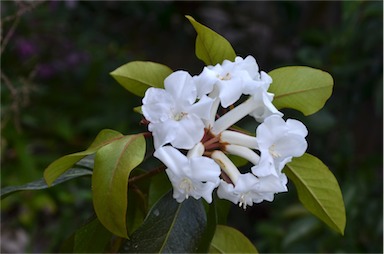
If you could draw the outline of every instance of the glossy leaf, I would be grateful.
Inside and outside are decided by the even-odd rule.
[[[103,253],[106,247],[112,236],[111,232],[106,229],[100,222],[96,217],[81,227],[77,230],[74,236],[73,247],[73,253]]]
[[[166,77],[170,75],[173,71],[168,67],[162,64],[152,62],[142,61],[134,61],[126,64],[118,68],[110,73],[115,79],[119,83],[126,89],[135,95],[143,97],[146,90],[150,87],[154,87],[163,88],[164,86],[163,82]]]
[[[87,150],[67,155],[60,158],[51,163],[44,171],[44,178],[49,187],[53,182],[56,179],[62,174],[73,166],[77,162],[84,158],[86,156],[94,153],[100,148],[112,142],[125,137],[120,133],[113,130],[105,129],[100,132],[97,136],[94,141]]]
[[[126,215],[128,235],[129,234],[133,233],[137,228],[141,226],[148,212],[148,198],[146,194],[148,193],[150,183],[152,179],[150,178],[143,178],[131,185],[128,191],[128,198],[129,204],[127,208],[127,217]],[[139,168],[135,168],[130,174],[129,180],[131,180],[135,177],[139,177],[144,174],[149,172]]]
[[[346,217],[344,204],[342,194],[340,188],[336,179],[330,170],[317,158],[309,154],[304,154],[302,157],[294,158],[291,162],[287,164],[284,170],[286,174],[293,182],[296,187],[300,201],[308,210],[324,222],[330,227],[343,235],[346,222]]]
[[[202,253],[207,253],[210,247],[211,242],[215,233],[216,228],[217,224],[217,213],[216,200],[214,199],[212,203],[207,205],[206,211],[207,215],[207,225],[204,232],[202,236],[202,241],[201,239],[199,247],[197,251],[197,252]]]
[[[185,17],[190,21],[197,33],[195,51],[197,58],[203,61],[207,65],[215,65],[219,63],[221,64],[224,60],[234,61],[236,54],[230,43],[226,39],[209,28],[201,24],[194,19],[190,15]]]
[[[228,226],[222,225],[217,225],[215,233],[210,246],[209,253],[259,253],[255,247],[249,239],[236,229]]]
[[[172,196],[172,192],[169,192],[156,203],[150,211],[142,226],[131,235],[130,240],[127,240],[120,252],[132,253],[195,253],[199,245],[206,226],[206,215],[201,200],[197,200],[190,198],[181,203],[176,202]]]
[[[321,109],[332,94],[333,84],[333,79],[330,74],[321,70],[303,66],[291,66],[275,69],[268,73],[272,77],[273,81],[268,91],[275,94],[273,103],[278,109],[285,108],[292,108],[300,111],[305,115],[309,115],[314,113]]]
[[[37,190],[46,189],[67,181],[72,179],[88,175],[92,175],[92,171],[85,169],[74,168],[67,171],[56,179],[51,185],[47,185],[47,184],[43,178],[39,180],[28,183],[23,185],[6,187],[1,189],[0,192],[1,200],[9,195],[19,191],[33,190]]]
[[[126,223],[126,214],[128,202],[128,179],[131,171],[143,161],[146,147],[144,136],[139,134],[126,136],[99,149],[96,154],[93,174],[92,179],[93,201],[95,211],[101,223],[109,230],[116,235],[123,237],[128,237]]]
[[[154,175],[151,179],[151,181],[148,194],[148,205],[150,209],[154,204],[155,204],[167,193],[172,189],[172,186],[170,181],[166,173],[162,171],[162,173]]]

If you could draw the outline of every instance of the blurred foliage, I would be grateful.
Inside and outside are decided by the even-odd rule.
[[[310,117],[303,117],[299,112],[285,111],[286,116],[298,118],[309,127],[309,152],[322,159],[336,175],[344,195],[347,213],[347,226],[344,236],[339,236],[311,215],[299,204],[293,185],[289,186],[290,192],[277,195],[274,202],[258,204],[244,212],[234,206],[230,213],[229,224],[240,230],[252,240],[260,252],[383,252],[383,198],[382,188],[383,138],[382,98],[383,92],[382,1],[300,2],[130,2],[109,1],[98,2],[68,0],[64,1],[1,1],[2,59],[1,76],[1,186],[21,184],[41,178],[44,168],[55,159],[66,154],[84,150],[101,129],[110,128],[126,134],[144,131],[145,127],[139,125],[141,115],[132,112],[133,107],[140,105],[140,99],[130,94],[115,82],[109,73],[123,64],[135,60],[148,60],[162,63],[174,69],[186,69],[193,73],[199,73],[204,64],[196,59],[194,52],[195,32],[183,15],[187,14],[221,34],[231,42],[238,55],[252,55],[257,59],[261,69],[267,71],[285,65],[305,65],[326,70],[335,78],[334,92],[324,109]],[[16,252],[57,252],[61,241],[67,237],[93,213],[89,178],[82,178],[45,191],[17,193],[3,200],[1,204],[2,240],[9,231],[14,235],[6,246],[2,243],[2,253],[14,242]],[[27,235],[28,242],[23,241],[19,234]]]

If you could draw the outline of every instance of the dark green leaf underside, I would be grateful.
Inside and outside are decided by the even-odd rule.
[[[20,191],[33,190],[37,190],[46,189],[59,184],[75,178],[88,175],[92,175],[92,171],[86,169],[78,168],[72,168],[57,178],[52,184],[53,185],[48,186],[43,178],[36,181],[25,184],[26,185],[12,186],[6,187],[1,189],[1,193],[0,195],[2,199],[11,194]]]

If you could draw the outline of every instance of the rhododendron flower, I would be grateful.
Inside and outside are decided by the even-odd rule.
[[[220,180],[219,176],[221,172],[219,167],[211,158],[199,156],[189,158],[184,155],[178,150],[170,146],[164,146],[155,151],[154,156],[161,160],[167,167],[166,172],[173,186],[173,197],[180,203],[191,196],[197,199],[203,197],[208,203],[212,203],[212,192],[219,184]]]
[[[286,176],[282,174],[278,176],[270,175],[263,177],[256,177],[254,174],[250,173],[241,174],[234,164],[229,159],[225,154],[220,151],[214,151],[212,157],[221,167],[221,168],[230,179],[225,180],[221,180],[217,193],[219,198],[226,199],[236,204],[245,209],[248,206],[252,206],[253,203],[261,203],[263,200],[272,201],[275,193],[287,191],[286,185],[287,181]]]
[[[258,148],[261,153],[260,163],[251,169],[253,173],[258,176],[264,176],[270,174],[277,175],[277,172],[281,171],[285,164],[291,161],[292,157],[299,157],[303,155],[307,148],[307,143],[305,139],[308,133],[307,128],[299,120],[289,119],[285,122],[280,116],[273,115],[265,119],[263,123],[259,125],[256,131],[256,139],[258,144]]]
[[[148,128],[153,133],[155,149],[167,143],[171,143],[175,148],[189,149],[193,147],[196,143],[200,141],[204,134],[204,124],[203,119],[209,119],[210,114],[210,110],[213,100],[206,96],[202,96],[200,100],[196,102],[197,96],[196,88],[192,77],[186,71],[178,71],[173,73],[165,79],[164,84],[165,89],[155,88],[149,88],[146,92],[143,101],[142,111],[146,119],[150,122]]]
[[[251,56],[249,56],[244,59],[238,56],[236,57],[234,62],[224,60],[222,64],[217,64],[214,66],[210,66],[204,67],[202,73],[197,76],[193,76],[196,82],[199,97],[209,93],[214,90],[214,86],[218,86],[219,93],[218,97],[220,98],[221,104],[224,108],[235,103],[239,99],[242,94],[249,94],[253,92],[254,87],[262,87],[267,90],[272,80],[265,72],[259,73],[259,69],[255,59]]]
[[[259,203],[265,200],[268,201],[273,201],[275,193],[288,191],[284,183],[278,177],[270,175],[262,178],[258,178],[251,173],[239,174],[237,181],[233,184],[221,180],[217,193],[219,198],[226,199],[238,205],[244,209],[248,206],[252,206],[254,202],[255,203]]]

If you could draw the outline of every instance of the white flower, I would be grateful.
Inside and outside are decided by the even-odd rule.
[[[248,206],[252,206],[254,202],[255,203],[259,203],[264,200],[271,201],[274,199],[274,194],[278,192],[282,192],[287,190],[285,184],[277,177],[271,175],[263,178],[258,178],[250,173],[246,173],[238,175],[237,181],[233,184],[221,180],[217,193],[219,198],[226,199],[238,205],[244,209]]]
[[[252,92],[251,95],[252,100],[254,104],[254,110],[249,114],[252,116],[259,122],[263,122],[263,120],[269,116],[274,115],[283,116],[283,114],[279,111],[277,109],[272,103],[273,98],[275,94],[269,93],[261,87],[255,87]]]
[[[197,94],[196,88],[192,78],[186,71],[176,71],[166,78],[164,82],[165,89],[153,88],[147,89],[143,102],[142,110],[146,119],[150,122],[148,128],[152,132],[154,139],[154,145],[156,149],[165,144],[170,143],[175,147],[185,149],[191,149],[196,143],[200,141],[204,134],[204,124],[203,119],[209,119],[210,115],[210,109],[214,100],[203,95],[200,100],[196,102]]]
[[[167,167],[166,172],[173,186],[173,196],[178,203],[188,199],[190,195],[196,199],[203,197],[208,203],[212,203],[212,192],[219,184],[220,180],[219,176],[221,172],[219,166],[210,158],[199,156],[189,158],[184,155],[178,150],[170,146],[159,147],[155,152],[154,156],[161,160]]]
[[[214,66],[210,66],[204,67],[202,73],[193,77],[196,82],[198,97],[200,97],[213,91],[215,86],[217,86],[219,91],[219,96],[222,106],[225,108],[235,103],[239,99],[242,94],[251,94],[255,87],[262,87],[267,90],[272,80],[265,72],[259,73],[259,69],[255,59],[251,56],[249,56],[244,59],[238,56],[236,57],[234,62],[224,60],[222,64],[218,64]]]
[[[286,186],[287,182],[285,175],[281,174],[283,176],[277,176],[271,175],[263,177],[257,177],[251,173],[241,174],[236,167],[222,151],[214,151],[212,154],[212,158],[219,164],[221,168],[229,178],[227,181],[221,179],[217,194],[219,198],[228,200],[243,207],[244,209],[248,206],[252,206],[253,203],[259,203],[265,200],[272,201],[275,193],[282,192],[287,190]],[[228,181],[233,183],[226,182]]]
[[[299,157],[303,155],[307,148],[307,143],[305,139],[308,133],[308,132],[304,124],[297,120],[289,119],[285,122],[282,118],[276,115],[272,115],[265,119],[263,123],[259,125],[256,131],[256,139],[258,144],[258,148],[261,153],[259,164],[253,167],[252,168],[252,172],[257,176],[265,176],[270,174],[277,175],[283,168],[285,164],[291,161],[292,157]]]

